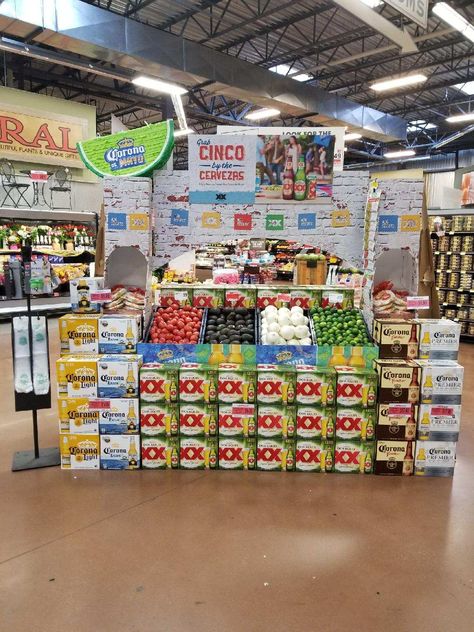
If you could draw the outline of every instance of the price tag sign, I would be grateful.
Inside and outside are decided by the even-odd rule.
[[[237,416],[242,416],[253,415],[255,410],[253,405],[243,404],[233,404],[232,407],[232,415]]]
[[[407,296],[407,310],[420,310],[429,309],[430,305],[430,298],[427,296]]]
[[[445,417],[454,416],[454,411],[452,407],[442,406],[435,406],[437,407],[432,407],[431,412],[433,416],[441,416]]]
[[[111,404],[110,400],[104,399],[102,400],[89,400],[89,409],[92,410],[108,410],[111,408]]]
[[[162,305],[161,304],[161,290],[155,290],[154,295],[154,304],[158,306]]]
[[[95,303],[102,302],[110,302],[112,299],[111,290],[109,289],[104,289],[102,290],[96,290],[90,294],[91,302],[97,302]]]
[[[277,296],[277,300],[283,302],[290,302],[290,300],[291,298],[289,293],[278,293]]]
[[[175,300],[179,302],[179,303],[184,302],[188,300],[188,292],[186,291],[176,291],[175,293],[174,291],[174,296]]]
[[[388,415],[390,416],[411,415],[412,411],[412,405],[407,403],[398,403],[396,404],[390,404],[388,408]]]
[[[226,296],[227,299],[232,301],[233,300],[237,300],[241,297],[240,296],[239,292],[235,291],[227,291]]]

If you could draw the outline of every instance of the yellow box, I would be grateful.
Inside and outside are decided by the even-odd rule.
[[[65,355],[57,361],[56,365],[57,371],[57,389],[58,395],[65,395],[71,397],[97,397],[98,371],[98,367],[99,355]]]
[[[67,314],[59,318],[59,327],[61,354],[80,353],[98,353],[99,349],[98,338],[98,325],[99,315]]]
[[[100,412],[97,406],[91,406],[90,402],[97,402],[97,400],[92,400],[89,398],[73,398],[61,396],[58,399],[59,428],[61,434],[66,434],[70,433],[79,434],[99,434],[99,424]]]
[[[64,434],[60,436],[60,443],[61,469],[100,469],[100,446],[99,435]]]

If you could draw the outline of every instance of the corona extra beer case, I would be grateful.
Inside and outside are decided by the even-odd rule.
[[[421,386],[420,399],[422,403],[429,404],[448,404],[457,405],[461,404],[464,368],[455,361],[445,360],[419,360],[418,362],[421,368]]]
[[[130,355],[112,354],[101,356],[98,362],[98,397],[107,398],[138,397],[139,389],[139,370],[142,363],[142,356],[138,355]]]
[[[376,451],[374,473],[378,475],[393,476],[409,476],[413,474],[414,456],[414,447],[415,443],[412,441],[382,441],[376,441]]]
[[[412,360],[418,357],[420,326],[417,321],[409,321],[401,319],[375,319],[373,332],[374,340],[379,346],[380,358],[385,359],[405,359]]]
[[[96,295],[96,291],[104,289],[104,277],[87,278],[81,278],[73,279],[69,282],[70,288],[70,298],[72,311],[76,313],[100,313],[102,309],[102,303]]]
[[[67,434],[61,434],[60,439],[61,469],[93,469],[98,470],[100,466],[100,454],[99,435]]]
[[[420,342],[419,347],[419,358],[433,360],[457,360],[458,354],[461,328],[461,324],[448,319],[419,319],[415,322],[419,323],[420,329],[419,338]]]
[[[375,446],[375,442],[350,441],[344,440],[336,440],[334,451],[334,464],[333,471],[340,473],[370,474],[373,470]]]
[[[259,405],[257,413],[257,432],[259,437],[276,438],[294,438],[296,435],[296,409],[294,406],[272,405]]]
[[[139,434],[140,430],[139,415],[139,404],[138,399],[126,398],[118,398],[116,399],[101,399],[91,402],[92,407],[99,409],[99,431],[101,435],[106,434],[112,435]]]
[[[101,356],[91,355],[67,355],[60,358],[56,363],[57,371],[57,388],[58,396],[64,395],[72,398],[83,397],[96,398],[98,391],[98,361]]]
[[[195,363],[184,363],[180,365],[179,380],[179,396],[180,402],[193,403],[193,402],[210,403],[217,403],[217,389],[218,369],[214,366]]]
[[[142,435],[141,440],[141,450],[142,468],[147,469],[177,469],[179,466],[179,441],[178,437],[160,436],[148,436]]]
[[[373,362],[378,375],[378,399],[379,403],[408,403],[417,404],[419,400],[420,390],[419,382],[421,369],[418,364],[412,361],[391,359],[380,359]]]
[[[338,406],[336,416],[336,429],[335,433],[336,439],[340,439],[362,441],[369,441],[374,440],[375,434],[376,410],[359,407],[348,407]]]
[[[213,436],[217,436],[218,418],[218,408],[216,404],[192,403],[181,403],[180,408],[179,426],[181,436],[195,436],[200,435]]]
[[[318,439],[296,439],[296,462],[295,467],[296,471],[307,472],[331,472],[333,468],[334,458],[334,442]]]
[[[377,400],[377,374],[371,369],[351,367],[352,366],[336,366],[337,382],[337,390],[336,401],[338,408],[345,406],[350,407],[374,408]]]
[[[293,471],[295,468],[295,443],[294,439],[285,439],[278,437],[266,437],[258,436],[257,441],[257,469],[263,471]]]
[[[180,469],[216,469],[218,466],[218,442],[217,437],[202,436],[180,436]]]
[[[162,402],[142,402],[140,406],[140,429],[142,436],[177,436],[179,433],[179,404]]]
[[[256,466],[256,453],[257,449],[256,442],[256,438],[247,438],[240,436],[219,436],[219,450],[218,454],[219,460],[219,469],[236,470],[253,470]]]
[[[421,404],[419,409],[418,426],[418,440],[431,441],[444,441],[453,442],[458,440],[459,436],[461,416],[461,405]]]
[[[99,350],[98,337],[98,325],[99,315],[67,314],[59,318],[59,322],[60,344],[61,354],[73,354],[92,353],[97,354]]]
[[[444,477],[453,477],[456,460],[456,451],[457,443],[444,441],[417,441],[415,451],[415,475],[431,477],[433,476]]]
[[[296,365],[296,400],[297,404],[310,405],[333,406],[335,402],[336,384],[336,374],[334,369],[329,367],[327,368],[302,365]]]
[[[257,407],[253,404],[241,404],[235,403],[233,404],[219,404],[219,411],[218,425],[219,429],[219,437],[255,437],[257,426]]]
[[[119,353],[128,354],[135,354],[139,340],[140,330],[138,319],[135,317],[126,317],[117,315],[113,316],[101,317],[98,324],[99,352],[102,354],[115,354]]]
[[[72,434],[77,435],[81,434],[94,435],[99,434],[99,411],[89,404],[94,401],[87,398],[71,398],[60,395],[58,402],[59,430],[61,434]]]
[[[418,417],[418,406],[414,404],[394,403],[382,403],[378,405],[376,429],[376,438],[379,440],[397,440],[402,441],[406,440],[413,441],[416,437],[416,421]]]
[[[133,435],[104,435],[100,437],[100,469],[127,470],[135,470],[140,468],[141,459],[140,456],[140,437]]]
[[[156,363],[143,364],[140,369],[140,399],[142,403],[147,403],[151,402],[156,403],[174,403],[178,401],[179,376],[179,369],[177,365]]]
[[[312,406],[298,404],[297,406],[296,419],[296,437],[299,439],[306,439],[314,441],[324,439],[333,440],[335,432],[336,414],[334,407]]]
[[[296,399],[296,374],[295,367],[286,365],[259,364],[257,367],[257,400],[259,404],[294,404]]]
[[[219,364],[218,385],[218,401],[223,404],[238,403],[254,403],[256,394],[256,367],[234,364]]]

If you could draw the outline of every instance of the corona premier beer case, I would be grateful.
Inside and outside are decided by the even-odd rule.
[[[100,448],[98,435],[68,434],[61,434],[60,438],[61,469],[94,469],[98,470],[100,466],[100,458],[99,454]]]
[[[332,472],[334,461],[334,442],[315,439],[296,439],[296,462],[295,467],[296,471],[307,472]]]
[[[235,404],[223,404],[219,405],[219,416],[218,420],[219,434],[219,438],[228,437],[255,437],[257,425],[257,410],[255,404]]]
[[[116,354],[118,355],[103,355],[98,362],[98,397],[107,398],[138,397],[139,389],[139,371],[142,361],[142,356],[136,355],[131,355],[127,356]]]
[[[180,437],[180,469],[216,469],[218,466],[218,444],[217,437],[196,436],[186,437]]]
[[[90,405],[95,401],[88,398],[72,398],[61,396],[58,399],[59,428],[61,434],[72,434],[77,435],[81,434],[94,435],[99,434],[99,410]]]
[[[434,361],[420,360],[419,364],[421,367],[421,389],[420,398],[422,403],[443,404],[452,404],[457,405],[461,404],[464,368],[455,361],[445,360],[438,360]]]
[[[413,474],[414,458],[414,447],[415,443],[412,441],[376,441],[376,452],[374,473],[378,475],[395,476],[408,476]]]
[[[419,341],[420,339],[419,352],[419,358],[423,359],[438,360],[457,360],[458,354],[461,328],[461,324],[447,319],[417,319],[420,326]]]
[[[140,430],[139,415],[139,403],[137,399],[118,398],[116,399],[101,399],[91,402],[92,406],[99,409],[99,431],[101,435],[106,434],[115,435],[138,434]]]
[[[296,408],[292,406],[274,405],[259,405],[257,415],[257,431],[259,437],[276,438],[294,438],[296,434]]]
[[[418,357],[419,335],[419,330],[420,326],[418,322],[399,319],[375,319],[374,324],[374,340],[379,346],[380,358],[387,359],[405,359],[412,360]]]
[[[379,403],[408,403],[417,404],[419,400],[420,389],[419,382],[421,369],[418,364],[412,361],[384,359],[374,360],[375,368],[378,374],[378,399]]]
[[[376,431],[376,438],[379,440],[408,440],[413,441],[416,437],[416,421],[418,417],[418,406],[414,404],[398,403],[387,403],[378,405]]]
[[[295,442],[293,439],[271,438],[259,436],[257,440],[257,469],[263,471],[293,471],[295,468]]]
[[[139,324],[137,318],[133,317],[117,316],[106,317],[102,316],[99,321],[98,331],[99,341],[99,352],[105,354],[114,354],[121,353],[132,354],[136,353],[137,344],[139,341]]]
[[[218,454],[219,462],[219,469],[236,470],[252,470],[256,468],[256,455],[257,449],[256,442],[256,438],[219,436],[219,450]]]
[[[141,450],[142,468],[147,469],[177,469],[179,466],[179,441],[178,437],[160,436],[142,436],[141,441]]]
[[[179,426],[181,436],[193,436],[202,435],[217,436],[218,418],[218,408],[216,404],[192,403],[181,403],[180,408]]]
[[[98,324],[99,316],[94,315],[68,314],[59,318],[59,326],[61,354],[73,354],[92,353],[97,354],[99,350],[98,337]]]
[[[318,440],[325,439],[334,440],[336,416],[334,407],[310,406],[298,405],[296,416],[296,435],[298,439]]]
[[[142,401],[140,405],[140,429],[142,436],[177,436],[179,432],[179,406],[176,404],[169,404],[165,402],[144,402]]]
[[[102,303],[95,295],[97,290],[102,290],[104,287],[104,277],[86,278],[81,278],[73,279],[69,282],[70,288],[70,298],[72,311],[76,313],[100,313],[102,308]]]
[[[461,405],[421,404],[418,419],[418,439],[430,441],[446,441],[450,442],[457,441],[459,437],[460,424],[461,418]]]
[[[170,364],[151,363],[142,365],[140,369],[140,400],[143,402],[159,402],[174,403],[178,401],[179,371],[178,366]]]
[[[333,368],[326,368],[302,365],[296,366],[296,404],[329,406],[333,406],[335,402],[336,382],[336,374]]]
[[[374,408],[376,403],[377,383],[377,374],[371,369],[351,367],[349,366],[336,366],[337,382],[337,389],[336,402],[338,407],[344,406],[351,407]]]
[[[422,476],[429,476],[449,477],[453,476],[456,460],[456,448],[457,444],[455,442],[435,441],[417,441],[415,453],[415,475]]]
[[[256,396],[256,372],[255,367],[250,367],[243,365],[226,363],[228,364],[219,364],[218,387],[218,399],[219,403],[227,404],[234,403],[254,403]]]
[[[334,465],[333,472],[344,473],[369,474],[373,472],[375,446],[374,442],[351,441],[343,440],[336,440],[334,451]]]
[[[80,397],[97,398],[98,372],[98,368],[97,363],[101,356],[89,355],[80,356],[72,355],[66,355],[59,359],[56,364],[57,370],[57,384],[58,396],[64,395],[75,398]]]
[[[294,366],[278,365],[258,364],[257,369],[258,373],[257,378],[257,400],[259,404],[294,404],[296,399],[296,372]]]
[[[186,402],[217,403],[217,377],[218,379],[217,367],[213,366],[194,363],[185,363],[180,365],[179,380],[179,396],[180,402]]]
[[[135,470],[140,468],[140,436],[126,435],[108,435],[100,437],[100,469],[127,470]]]
[[[336,415],[336,429],[335,433],[336,439],[340,439],[364,441],[369,441],[374,440],[375,434],[375,427],[376,413],[374,409],[370,409],[358,407],[338,407]]]

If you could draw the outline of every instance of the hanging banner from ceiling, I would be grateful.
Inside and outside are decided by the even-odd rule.
[[[190,181],[189,190],[189,203],[194,204],[253,204],[255,199],[256,137],[252,136],[233,137],[218,135],[208,135],[204,136],[190,135],[188,139],[188,153]]]
[[[100,177],[109,176],[124,177],[145,175],[164,166],[170,157],[174,146],[173,121],[168,120],[163,122],[92,139],[76,144],[80,156],[87,168]]]
[[[385,3],[393,7],[398,11],[409,18],[414,22],[426,29],[428,20],[428,10],[429,0],[384,0]]]

